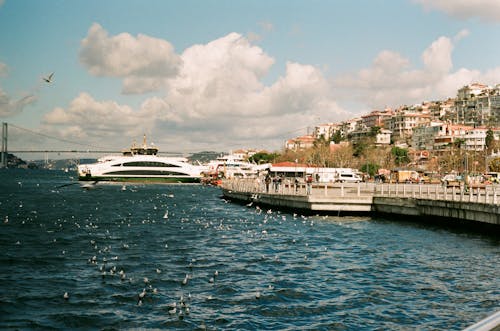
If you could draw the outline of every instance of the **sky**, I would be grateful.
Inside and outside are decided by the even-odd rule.
[[[287,139],[313,132],[314,125],[346,120],[378,110],[455,97],[459,88],[475,82],[493,85],[500,83],[500,0],[495,0],[116,0],[0,0],[0,121],[9,123],[9,150],[73,148],[122,150],[145,135],[163,152],[229,151],[241,148],[253,148],[280,151]],[[41,79],[53,72],[53,79],[49,84]]]

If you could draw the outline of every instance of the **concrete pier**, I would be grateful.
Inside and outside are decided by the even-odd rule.
[[[264,205],[273,206],[281,208],[304,210],[318,212],[356,212],[354,213],[364,212],[369,213],[372,209],[372,205],[373,197],[369,196],[350,196],[326,197],[319,195],[293,195],[266,193],[253,193],[237,191],[223,188],[223,195],[227,198],[247,202],[253,202]]]
[[[348,213],[354,213],[404,215],[423,217],[444,218],[477,222],[494,225],[500,225],[500,186],[488,186],[467,191],[462,188],[450,188],[439,185],[409,184],[379,184],[371,183],[345,184],[317,184],[307,187],[303,184],[299,185],[288,183],[267,188],[255,180],[240,179],[223,181],[222,192],[226,198],[281,208],[303,210],[311,212],[322,212],[340,215]]]

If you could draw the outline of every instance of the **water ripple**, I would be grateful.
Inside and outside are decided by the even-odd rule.
[[[124,192],[119,185],[99,184],[96,190],[84,191],[76,185],[55,189],[71,179],[61,172],[25,171],[0,171],[0,215],[2,235],[0,239],[0,328],[5,329],[151,329],[330,330],[388,330],[439,329],[460,330],[498,309],[500,300],[498,267],[494,263],[500,256],[499,238],[364,217],[332,217],[299,215],[226,203],[216,188],[199,186],[157,185],[128,185]]]

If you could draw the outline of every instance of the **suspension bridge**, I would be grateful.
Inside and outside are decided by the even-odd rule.
[[[44,154],[47,161],[48,157],[48,154],[83,154],[87,155],[104,154],[113,154],[120,153],[123,151],[110,148],[103,149],[102,147],[61,138],[38,132],[12,124],[12,123],[3,122],[2,125],[1,141],[0,160],[0,168],[6,168],[8,164],[8,154]],[[21,132],[44,139],[37,139],[36,143],[39,144],[41,140],[49,140],[60,143],[64,143],[69,148],[37,147],[29,147],[25,148],[17,146],[9,149],[9,128],[13,128],[18,132],[17,136],[21,138]],[[178,155],[183,154],[178,152],[163,152],[163,154],[173,154]],[[17,141],[22,141],[22,139],[17,139]]]

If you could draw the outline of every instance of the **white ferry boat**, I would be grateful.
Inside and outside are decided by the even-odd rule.
[[[207,173],[212,174],[216,174],[221,176],[225,178],[252,178],[257,176],[259,172],[269,168],[271,165],[270,163],[257,165],[246,161],[242,158],[234,154],[227,155],[221,155],[215,160],[210,161],[207,165]]]
[[[206,167],[190,164],[186,158],[182,157],[164,157],[158,156],[158,148],[146,145],[146,137],[144,136],[143,146],[136,146],[134,143],[131,148],[123,151],[121,155],[109,155],[98,159],[97,163],[80,165],[78,167],[78,177],[80,181],[130,181],[151,182],[184,183],[194,183],[199,182]]]

